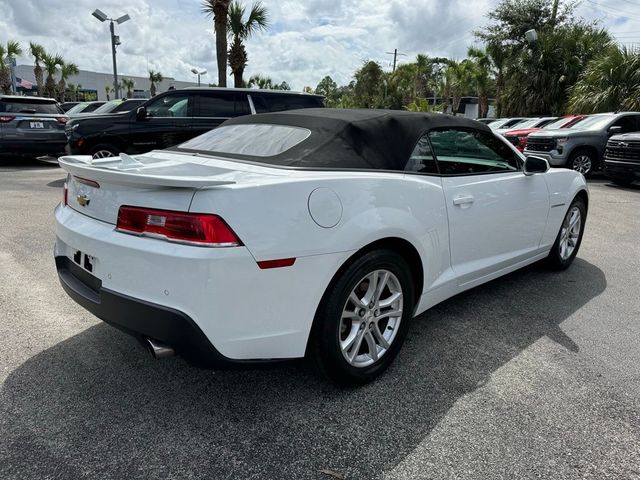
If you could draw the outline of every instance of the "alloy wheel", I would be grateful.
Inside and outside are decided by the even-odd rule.
[[[562,260],[567,260],[573,253],[577,245],[581,229],[581,210],[575,205],[567,214],[564,219],[560,235],[560,241],[559,245],[560,249],[559,253]]]
[[[572,166],[574,170],[584,175],[590,172],[592,167],[592,162],[590,157],[586,154],[582,154],[575,157],[573,161],[573,165]]]
[[[373,271],[360,280],[352,291],[344,307],[341,318],[339,332],[339,342],[342,353],[347,362],[352,366],[360,368],[366,367],[374,363],[387,353],[398,333],[403,312],[403,291],[399,280],[393,273],[387,270],[382,269]]]
[[[107,150],[98,150],[93,154],[92,158],[96,159],[112,157],[116,156],[111,152],[112,151]]]

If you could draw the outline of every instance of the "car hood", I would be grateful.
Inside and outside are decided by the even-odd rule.
[[[525,128],[527,129],[522,129],[510,130],[503,134],[506,136],[523,136],[542,130],[539,128]]]
[[[596,137],[600,135],[600,131],[596,130],[584,130],[562,129],[557,129],[555,130],[543,130],[532,133],[529,137],[536,138],[561,138],[586,137]]]
[[[125,116],[132,112],[128,111],[126,112],[96,114],[91,113],[87,114],[83,114],[75,115],[70,116],[69,123],[75,124],[79,121],[85,122],[86,121],[94,121],[109,122],[117,119],[121,119]]]
[[[640,141],[640,132],[631,132],[633,133],[628,133],[615,135],[610,138],[611,140],[618,141]]]

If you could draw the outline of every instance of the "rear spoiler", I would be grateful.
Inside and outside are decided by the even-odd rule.
[[[70,174],[76,176],[97,181],[126,185],[146,187],[159,187],[190,188],[213,187],[234,184],[235,181],[221,179],[222,174],[227,173],[218,168],[186,162],[179,162],[148,157],[140,157],[136,159],[122,152],[119,157],[112,157],[100,159],[94,159],[89,155],[65,156],[58,158],[59,166]],[[197,171],[199,175],[193,175],[193,170]]]

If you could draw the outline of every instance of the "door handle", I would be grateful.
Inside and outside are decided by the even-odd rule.
[[[474,197],[470,195],[460,195],[453,198],[453,204],[455,205],[459,205],[470,204],[474,202]]]

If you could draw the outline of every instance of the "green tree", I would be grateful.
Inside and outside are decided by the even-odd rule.
[[[612,46],[605,53],[589,62],[576,84],[571,88],[569,106],[570,111],[578,113],[593,113],[624,110],[640,111],[640,50],[635,50],[624,47]]]
[[[149,70],[150,92],[150,93],[152,97],[156,95],[156,83],[158,83],[162,82],[164,78],[162,74],[153,70]]]
[[[135,81],[133,79],[129,78],[123,78],[122,81],[123,89],[126,89],[126,97],[128,98],[132,98],[135,85]]]
[[[357,107],[362,108],[379,108],[383,105],[384,95],[384,87],[385,75],[379,63],[372,61],[368,61],[355,73],[354,98],[354,102]]]
[[[72,63],[63,63],[60,67],[60,79],[58,83],[58,98],[60,102],[65,102],[66,84],[67,79],[71,76],[78,75],[79,70],[76,64]]]
[[[105,85],[104,90],[105,90],[106,100],[109,101],[110,99],[110,95],[113,91],[113,88],[109,85]]]
[[[228,16],[231,0],[205,0],[202,4],[202,10],[207,16],[213,18],[214,30],[216,41],[216,53],[218,73],[218,85],[221,87],[227,87],[227,59],[228,51],[227,34]]]
[[[273,80],[269,77],[263,76],[259,74],[255,74],[249,78],[247,85],[250,89],[251,88],[255,87],[259,89],[273,89]]]
[[[11,71],[9,65],[5,64],[5,59],[13,59],[22,54],[22,49],[18,41],[9,41],[4,45],[0,45],[0,88],[4,94],[11,94],[12,84]]]
[[[329,76],[325,76],[318,84],[315,89],[314,93],[325,97],[325,106],[330,107],[335,107],[339,104],[338,86],[336,82]]]
[[[253,3],[248,16],[245,21],[245,7],[235,0],[229,7],[227,30],[232,40],[231,46],[229,50],[229,65],[234,78],[234,86],[238,88],[242,87],[244,70],[248,62],[248,56],[244,45],[244,41],[248,40],[252,35],[262,30],[266,30],[269,24],[269,18],[267,10],[260,2]]]
[[[40,64],[46,54],[46,52],[43,46],[30,41],[29,46],[29,50],[30,54],[34,57],[34,74],[36,82],[38,95],[41,96],[43,95],[44,80],[43,70]]]
[[[471,76],[478,98],[478,114],[479,118],[486,118],[489,110],[489,95],[493,85],[491,74],[491,69],[492,61],[486,51],[472,47],[471,46],[468,50],[468,55],[472,60]]]
[[[54,77],[58,73],[58,68],[64,65],[64,61],[62,57],[58,54],[45,54],[42,59],[44,64],[47,75],[44,88],[47,96],[52,98],[56,98],[56,94],[57,86]]]

